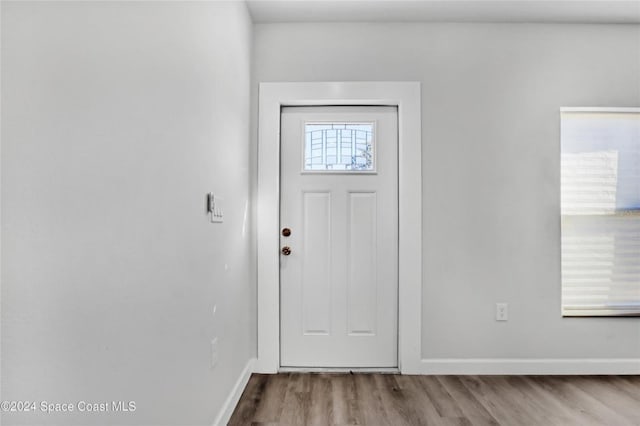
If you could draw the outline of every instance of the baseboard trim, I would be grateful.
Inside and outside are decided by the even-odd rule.
[[[247,363],[222,407],[216,419],[213,424],[213,426],[226,426],[230,419],[236,407],[254,369],[256,359],[252,358]]]
[[[348,368],[330,367],[281,367],[278,373],[339,373],[344,374],[351,373],[355,374],[362,373],[394,374],[399,374],[400,370],[396,367],[387,368],[387,367],[374,368],[360,367]]]
[[[608,359],[523,359],[519,358],[497,359],[422,359],[419,374],[426,375],[640,375],[640,358]]]

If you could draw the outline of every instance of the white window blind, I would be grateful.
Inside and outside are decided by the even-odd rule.
[[[640,316],[640,108],[601,109],[591,108],[562,109],[561,116],[561,203],[562,225],[562,308],[564,316]]]

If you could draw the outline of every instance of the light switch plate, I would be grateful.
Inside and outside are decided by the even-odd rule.
[[[208,204],[207,209],[210,215],[212,223],[222,223],[224,218],[224,214],[222,204],[223,198],[216,196],[212,193],[208,193]]]

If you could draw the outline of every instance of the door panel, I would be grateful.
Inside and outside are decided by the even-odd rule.
[[[393,107],[285,107],[281,112],[281,227],[291,228],[291,236],[281,236],[281,246],[291,247],[291,254],[281,256],[281,365],[287,367],[397,367],[397,274],[398,232],[397,109]]]
[[[307,335],[316,334],[329,334],[330,327],[331,305],[330,296],[331,280],[331,196],[329,192],[304,192],[303,196],[302,239],[300,246],[303,267],[302,272],[302,313],[303,333]]]
[[[377,298],[376,291],[371,289],[371,283],[376,283],[377,235],[377,211],[376,192],[348,192],[349,205],[348,238],[347,244],[348,250],[347,266],[348,272],[348,293],[347,301],[348,331],[349,335],[364,334],[375,335],[375,330]]]

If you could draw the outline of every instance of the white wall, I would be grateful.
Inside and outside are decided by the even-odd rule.
[[[564,106],[640,106],[640,26],[608,25],[456,24],[259,24],[254,28],[254,89],[260,81],[418,81],[422,82],[423,140],[423,301],[422,358],[640,358],[640,318],[560,318],[559,107]],[[509,302],[509,322],[494,321],[496,302]]]
[[[255,356],[255,293],[249,209],[249,127],[251,23],[243,3],[150,2],[2,2],[2,399],[59,402],[135,400],[136,413],[70,414],[46,415],[41,412],[3,415],[3,424],[79,424],[183,425],[212,423],[248,360]],[[204,210],[208,190],[225,197],[225,223],[210,224]],[[220,363],[211,370],[210,340],[216,335],[220,341]]]

